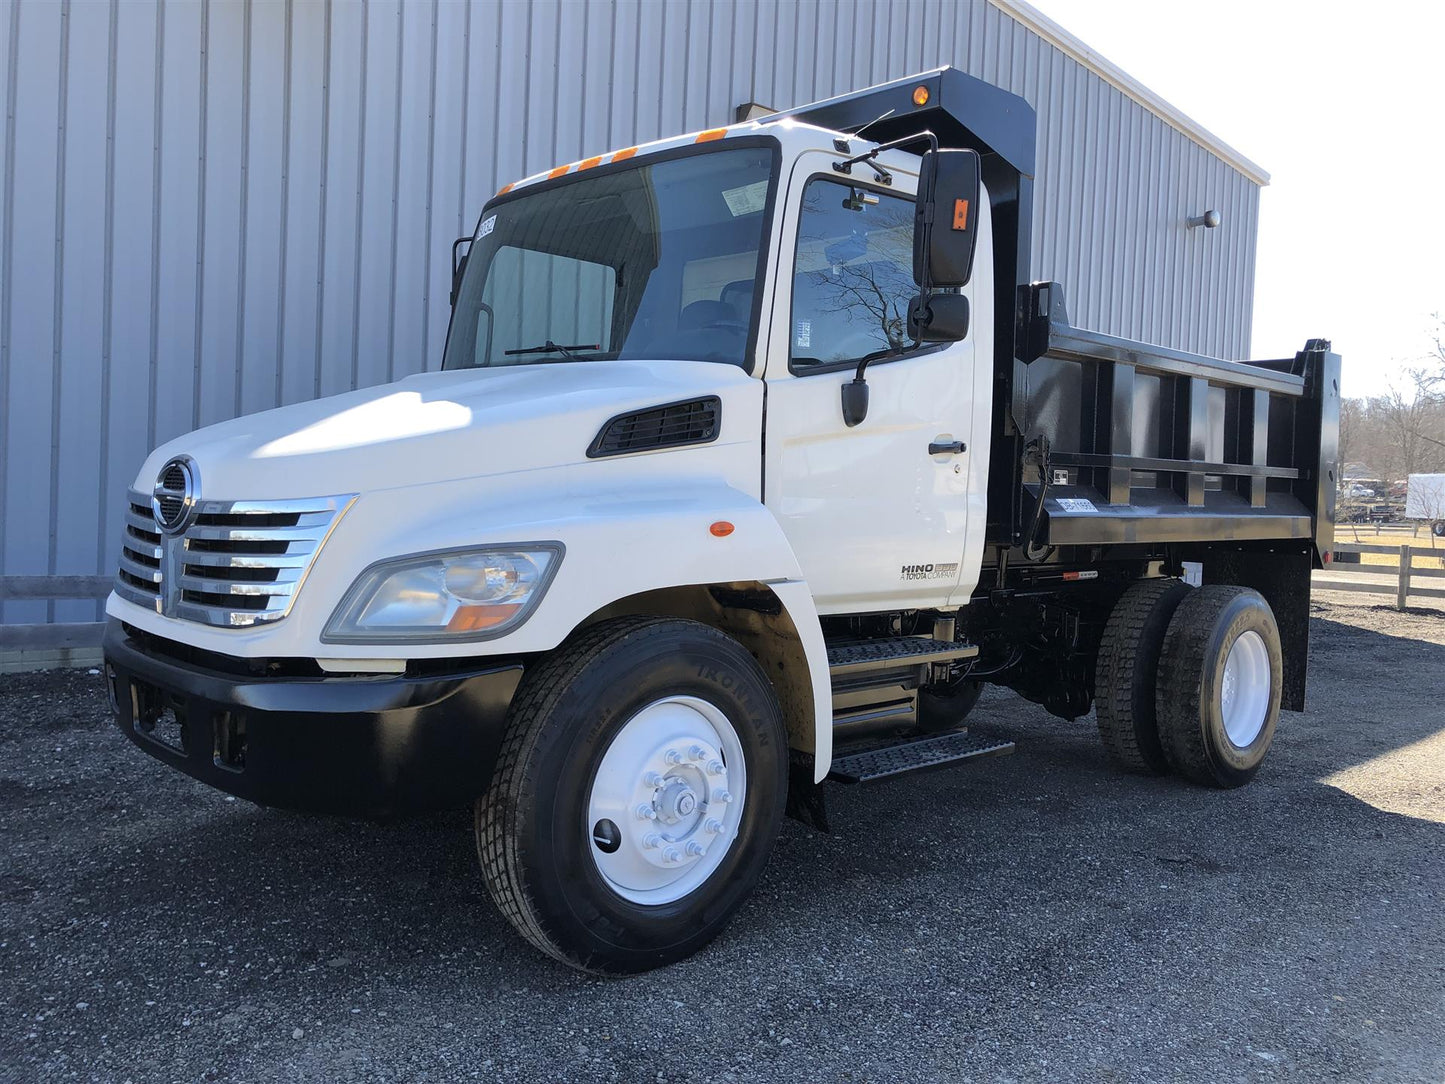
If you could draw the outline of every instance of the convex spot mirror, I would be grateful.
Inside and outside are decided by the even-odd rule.
[[[908,331],[911,338],[923,342],[949,342],[962,340],[967,336],[970,312],[967,296],[954,293],[934,293],[914,297],[909,307],[908,318]]]
[[[970,281],[977,240],[981,190],[981,161],[976,151],[962,149],[938,149],[925,152],[921,161],[914,234],[914,279],[925,292],[932,288],[955,288],[964,286]]]

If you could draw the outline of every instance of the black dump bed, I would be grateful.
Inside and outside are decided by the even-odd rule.
[[[1313,542],[1316,564],[1332,549],[1338,431],[1340,360],[1323,340],[1311,340],[1293,359],[1237,363],[1150,346],[1069,326],[1060,284],[1043,282],[1020,289],[1019,357],[1014,360],[1011,413],[1026,442],[1022,483],[1024,507],[1044,498],[1035,544],[1087,545],[1292,540]],[[1031,508],[1023,507],[1026,539],[1034,521]]]
[[[978,150],[990,199],[994,242],[996,376],[989,492],[989,542],[1035,554],[1060,546],[1177,545],[1289,542],[1289,549],[1309,549],[1314,564],[1327,560],[1333,534],[1340,361],[1323,340],[1313,340],[1292,359],[1241,364],[1147,345],[1069,326],[1061,285],[1031,282],[1030,267],[1036,116],[1024,99],[947,67],[790,111],[797,119],[842,132],[867,127],[866,140],[885,143],[930,130],[943,146]]]

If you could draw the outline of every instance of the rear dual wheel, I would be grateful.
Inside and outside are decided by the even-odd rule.
[[[1255,776],[1271,745],[1280,707],[1282,680],[1282,654],[1277,626],[1267,602],[1253,589],[1217,584],[1193,590],[1179,580],[1161,579],[1134,584],[1115,606],[1102,638],[1096,671],[1096,716],[1106,748],[1123,767],[1156,775],[1170,770],[1197,783],[1227,788],[1241,785]]]
[[[1255,776],[1272,743],[1280,709],[1282,685],[1282,650],[1273,612],[1258,592],[1245,588],[1213,584],[1199,589],[1181,602],[1166,634],[1160,658],[1156,699],[1161,747],[1174,772],[1199,783],[1225,788],[1241,786]]]

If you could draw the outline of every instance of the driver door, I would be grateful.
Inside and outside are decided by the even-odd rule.
[[[973,432],[974,406],[989,384],[975,363],[975,328],[963,342],[918,346],[907,337],[907,304],[918,291],[912,277],[912,243],[917,159],[903,154],[885,161],[894,179],[890,188],[874,183],[867,165],[855,165],[851,177],[832,170],[836,153],[814,152],[800,156],[788,185],[768,340],[764,499],[788,535],[821,614],[852,613],[944,606],[971,593],[978,571],[964,566],[971,524],[982,545],[987,435]],[[867,416],[854,428],[844,424],[840,387],[853,379],[860,357],[878,353],[865,372],[871,396]],[[987,329],[988,318],[973,321],[979,333]],[[977,275],[966,294],[982,289]],[[938,449],[961,441],[965,450]]]

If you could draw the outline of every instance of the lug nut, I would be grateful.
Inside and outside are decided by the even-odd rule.
[[[636,814],[639,819],[651,820],[656,819],[657,815],[656,811],[651,805],[644,804],[637,806]]]
[[[683,756],[676,750],[668,750],[664,757],[666,762],[673,765],[678,765],[683,763]]]
[[[717,760],[713,760],[708,764],[707,768],[708,774],[716,776],[721,775],[725,773],[725,767],[721,761]]]
[[[662,776],[658,773],[653,771],[649,771],[644,775],[643,780],[644,784],[650,787],[656,788],[662,786],[664,781]]]
[[[710,818],[705,823],[704,828],[710,833],[722,835],[724,831],[724,827],[721,821],[715,818]]]
[[[703,857],[706,853],[706,849],[696,841],[689,841],[686,846],[686,851],[688,855],[695,857]]]
[[[720,790],[717,795],[717,800],[723,803],[730,803],[732,800],[732,796],[728,790]]]
[[[643,842],[644,847],[651,849],[655,849],[661,846],[663,841],[661,836],[656,833],[650,833],[644,837]]]
[[[675,863],[681,861],[681,855],[676,847],[668,847],[663,853],[663,860],[669,863]]]
[[[705,750],[700,745],[693,745],[689,751],[689,756],[692,761],[700,761],[706,758],[707,754]]]

